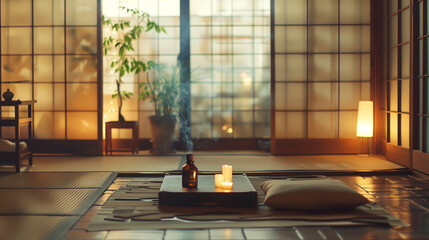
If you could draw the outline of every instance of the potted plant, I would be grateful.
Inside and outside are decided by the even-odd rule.
[[[130,98],[134,93],[126,91],[121,91],[122,80],[125,74],[137,74],[153,68],[155,64],[153,61],[143,62],[130,55],[134,50],[133,41],[138,40],[143,32],[154,30],[158,33],[162,32],[166,33],[165,29],[152,21],[148,13],[135,9],[131,9],[121,6],[120,9],[130,14],[131,14],[132,20],[128,20],[120,19],[115,21],[111,19],[106,19],[103,15],[102,22],[103,26],[109,27],[112,32],[111,36],[104,37],[103,40],[104,55],[109,55],[111,52],[118,56],[110,63],[110,66],[118,76],[116,80],[116,89],[111,98],[118,98],[118,120],[121,121],[126,121],[125,120],[121,112],[122,108],[122,101]],[[136,23],[133,26],[130,22]]]
[[[148,100],[154,103],[155,114],[149,117],[149,121],[151,129],[153,150],[152,148],[152,153],[159,154],[165,154],[174,153],[175,149],[171,149],[171,145],[176,126],[180,103],[179,105],[180,89],[180,80],[184,71],[180,63],[174,66],[158,65],[154,68],[154,77],[151,81],[148,73],[147,82],[140,83],[139,87],[140,91],[139,100]]]

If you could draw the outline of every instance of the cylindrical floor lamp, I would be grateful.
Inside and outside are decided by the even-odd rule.
[[[357,130],[356,134],[358,138],[358,149],[357,154],[360,155],[360,140],[362,139],[364,144],[367,144],[368,154],[369,156],[370,154],[370,145],[371,147],[370,141],[373,136],[373,102],[371,101],[359,101],[358,109]]]

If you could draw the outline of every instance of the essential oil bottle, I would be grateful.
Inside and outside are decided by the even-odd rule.
[[[182,187],[185,188],[197,188],[198,182],[198,169],[194,164],[194,155],[192,154],[187,154],[186,157],[186,163],[182,168]]]

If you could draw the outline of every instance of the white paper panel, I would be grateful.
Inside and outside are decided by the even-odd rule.
[[[341,54],[340,57],[340,80],[343,81],[354,81],[367,80],[364,78],[362,78],[362,68],[361,63],[363,59],[362,60],[362,55],[358,54]]]
[[[398,117],[396,113],[390,113],[390,143],[396,145],[398,144]]]
[[[308,66],[309,70],[308,77],[310,81],[336,81],[338,78],[338,55],[334,54],[315,54],[308,56]]]
[[[97,139],[97,112],[67,112],[67,139],[79,139],[83,140],[88,139]]]
[[[401,111],[404,112],[409,112],[410,110],[409,106],[410,102],[410,81],[408,80],[401,80],[402,83],[401,88],[402,92],[401,93]]]
[[[38,139],[65,139],[65,112],[35,112],[34,116],[34,120],[35,138]]]
[[[340,109],[350,110],[359,108],[358,107],[358,102],[361,100],[360,97],[362,89],[361,88],[361,83],[340,83]]]
[[[32,0],[1,0],[1,26],[30,26],[32,23],[31,15],[32,16]]]
[[[340,0],[340,22],[343,24],[349,24],[364,23],[369,24],[370,22],[370,0]]]
[[[276,65],[275,69],[276,75],[276,81],[306,81],[307,75],[307,56],[303,54],[290,54],[284,55],[276,54]]]
[[[409,120],[410,122],[409,115],[407,114],[401,114],[401,146],[405,148],[409,149]]]
[[[306,94],[307,96],[306,87],[306,83],[277,83],[276,86],[275,99],[276,97],[276,109],[281,110],[305,110],[306,106]]]
[[[67,110],[92,110],[97,111],[97,84],[85,84],[67,84]]]
[[[34,59],[34,81],[37,82],[53,82],[53,56],[35,56]]]
[[[280,53],[284,52],[287,53],[301,53],[307,51],[307,28],[302,26],[279,26],[275,28],[275,52]]]
[[[308,117],[308,137],[311,138],[333,138],[337,137],[338,128],[337,124],[338,120],[338,112],[309,112]]]
[[[97,60],[96,56],[71,55],[66,56],[67,66],[67,79],[66,77],[67,82],[92,82],[97,83]]]
[[[354,138],[356,137],[357,117],[357,111],[340,111],[339,114],[340,114],[339,127],[339,138]]]
[[[314,24],[334,24],[338,23],[338,0],[308,0],[308,13],[309,23]]]
[[[340,26],[340,52],[370,52],[370,26],[351,26],[347,25],[345,26]]]
[[[308,52],[338,52],[338,27],[336,26],[309,26],[308,29],[309,48]]]
[[[307,19],[306,18],[307,14],[307,10],[306,1],[298,0],[281,0],[283,1],[276,0],[275,2],[274,0],[275,8],[275,22],[278,24],[306,24]]]
[[[388,65],[389,63],[388,68],[389,69],[388,76],[389,80],[397,79],[398,75],[398,71],[397,60],[398,62],[397,48],[389,50],[389,54]]]
[[[401,60],[401,78],[409,78],[410,76],[410,45],[408,44],[404,45],[403,44],[400,48],[402,53]]]
[[[391,81],[390,84],[390,110],[393,111],[397,111],[398,109],[398,91],[397,82],[395,81]]]
[[[338,108],[338,83],[310,83],[308,86],[308,108],[311,110],[333,110]]]
[[[68,0],[66,3],[66,24],[69,25],[97,25],[97,0],[71,0],[73,1]]]
[[[276,112],[276,121],[275,119],[276,125],[276,138],[305,138],[306,128],[305,122],[306,120],[305,113],[301,112]]]
[[[1,28],[1,42],[2,54],[32,54],[32,43],[31,28],[27,27],[12,27],[8,28]]]
[[[40,84],[35,84],[35,98],[37,101],[36,109],[39,111],[48,111],[53,109],[53,98],[54,94],[53,89],[53,84],[44,84],[38,83]]]

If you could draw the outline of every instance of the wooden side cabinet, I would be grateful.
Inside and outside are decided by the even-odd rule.
[[[15,141],[15,147],[14,151],[8,152],[0,152],[0,165],[14,165],[16,169],[16,172],[20,172],[21,166],[21,162],[27,160],[29,165],[32,165],[32,142],[33,138],[32,133],[32,124],[33,120],[32,111],[33,105],[38,101],[34,100],[28,101],[22,101],[18,100],[16,101],[0,101],[0,138],[4,138],[3,137],[2,131],[4,127],[10,127],[14,128],[14,138],[9,140]],[[28,138],[25,142],[27,143],[27,147],[20,151],[21,133],[21,128],[25,128],[25,131],[28,131]],[[3,117],[3,113],[5,108],[14,109],[14,117]],[[20,116],[20,108],[26,106],[27,106],[27,114],[23,114],[23,116]]]

